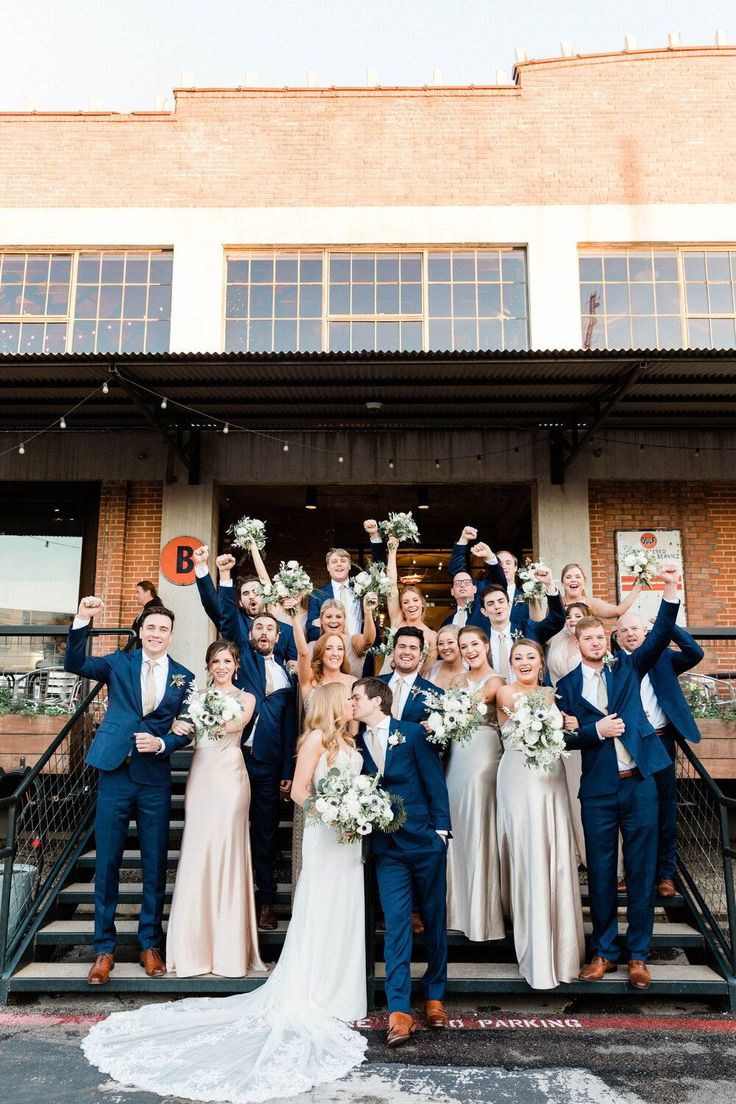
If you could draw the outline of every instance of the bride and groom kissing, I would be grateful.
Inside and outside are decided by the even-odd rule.
[[[120,1082],[164,1095],[176,1094],[194,1099],[246,1104],[307,1091],[318,1083],[338,1079],[365,1060],[366,1039],[347,1025],[366,1015],[363,873],[360,846],[341,844],[334,830],[309,816],[304,836],[303,863],[282,955],[264,985],[250,993],[224,998],[193,998],[116,1014],[95,1026],[83,1043],[88,1060]],[[371,847],[385,925],[386,996],[389,1016],[387,1043],[391,1048],[406,1043],[417,1028],[411,1012],[412,911],[424,918],[427,966],[422,982],[426,1021],[434,1029],[448,1026],[443,1004],[447,970],[446,905],[446,862],[450,823],[448,795],[442,765],[420,725],[391,718],[392,692],[380,678],[361,678],[353,685],[350,698],[343,683],[318,687],[309,703],[304,736],[300,739],[292,794],[302,805],[331,767],[381,776],[381,786],[402,800],[408,819],[395,833],[373,833]],[[226,1036],[225,1049],[212,1044]],[[359,728],[357,739],[351,735],[357,721]]]

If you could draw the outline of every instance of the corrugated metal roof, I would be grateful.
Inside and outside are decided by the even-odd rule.
[[[607,407],[606,425],[621,428],[733,428],[736,423],[736,350],[612,351],[567,350],[538,352],[277,353],[65,354],[0,356],[0,428],[25,430],[46,427],[108,379],[110,395],[95,394],[75,413],[69,428],[147,428],[153,415],[165,428],[187,428],[214,420],[229,420],[263,428],[310,428],[467,427],[538,428],[560,423],[570,428],[595,421]],[[137,404],[124,389],[124,380],[133,384],[140,400]],[[167,410],[159,409],[162,395],[168,398]],[[381,404],[380,410],[367,410],[368,402]]]

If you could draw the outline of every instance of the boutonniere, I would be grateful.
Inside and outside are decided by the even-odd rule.
[[[619,659],[611,653],[609,652],[604,655],[602,662],[605,668],[610,672],[616,665]]]
[[[406,742],[405,736],[399,731],[395,731],[388,736],[388,746],[393,747],[403,744]]]
[[[180,673],[172,675],[170,686],[180,689],[184,686],[185,682],[185,676]]]
[[[410,690],[409,694],[412,699],[423,693],[423,691],[415,685],[413,685]]]
[[[511,637],[514,643],[518,642],[519,640],[523,638],[523,633],[521,629],[516,629],[511,631]]]
[[[285,666],[288,673],[292,678],[296,675],[298,667],[296,660],[288,660]]]

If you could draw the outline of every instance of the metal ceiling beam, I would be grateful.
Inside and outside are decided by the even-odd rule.
[[[111,365],[111,373],[114,377],[117,384],[126,395],[150,427],[154,429],[166,444],[169,453],[176,455],[188,472],[190,486],[192,484],[196,466],[196,482],[199,478],[199,466],[198,455],[195,464],[189,449],[184,448],[141,396],[135,386],[135,381],[128,371],[129,381],[120,377],[116,370],[114,361]],[[173,474],[167,474],[167,482],[173,482],[174,478]]]

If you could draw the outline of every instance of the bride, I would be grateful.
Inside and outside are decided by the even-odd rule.
[[[253,992],[224,998],[191,998],[114,1014],[93,1027],[81,1046],[90,1063],[127,1087],[202,1101],[248,1104],[305,1093],[319,1083],[338,1079],[365,1060],[366,1039],[347,1025],[366,1015],[363,872],[360,846],[340,844],[333,830],[308,817],[304,832],[302,869],[283,951],[265,984]],[[300,743],[291,797],[301,806],[332,766],[360,774],[362,759],[347,728],[353,716],[345,685],[332,682],[313,690]]]

